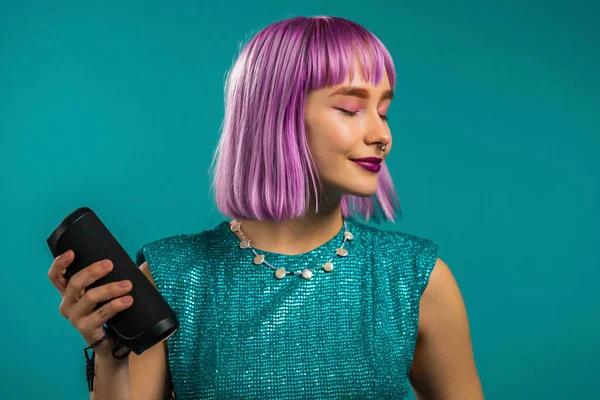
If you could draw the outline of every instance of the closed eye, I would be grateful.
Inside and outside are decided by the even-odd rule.
[[[358,113],[358,111],[354,112],[339,108],[335,107],[334,108],[340,111],[346,116],[352,117],[357,115]],[[388,120],[388,116],[386,115],[379,115],[381,119],[387,122]]]

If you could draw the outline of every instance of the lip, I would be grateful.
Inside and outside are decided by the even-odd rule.
[[[383,160],[382,158],[374,157],[364,157],[366,158],[362,158],[352,159],[352,161],[358,161],[363,162],[380,164]]]
[[[358,165],[364,169],[369,171],[372,172],[377,172],[381,169],[381,165],[379,163],[373,162],[366,162],[362,161],[352,160],[354,163]]]

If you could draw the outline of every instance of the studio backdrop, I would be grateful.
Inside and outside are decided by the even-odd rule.
[[[426,237],[440,244],[440,255],[453,271],[467,306],[476,363],[487,400],[596,399],[600,328],[598,286],[600,279],[600,118],[598,2],[584,1],[457,1],[303,1],[299,6],[278,1],[241,2],[71,1],[3,1],[0,5],[0,211],[3,288],[0,292],[3,326],[0,335],[0,399],[88,399],[83,350],[86,344],[74,327],[58,313],[61,297],[46,276],[53,260],[45,240],[63,217],[80,206],[92,207],[131,256],[142,244],[171,235],[201,232],[224,220],[216,208],[210,186],[209,166],[222,123],[224,79],[241,46],[260,29],[274,21],[294,16],[332,15],[354,20],[376,34],[391,52],[397,71],[396,95],[388,114],[394,145],[387,162],[399,197],[403,219],[378,226]]]

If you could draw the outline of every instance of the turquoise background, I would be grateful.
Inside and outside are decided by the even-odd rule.
[[[600,327],[598,308],[600,216],[600,104],[598,3],[581,1],[478,2],[408,1],[367,2],[351,0],[323,2],[313,0],[294,6],[272,1],[213,4],[197,2],[65,2],[1,1],[0,8],[0,197],[4,290],[0,291],[4,327],[0,339],[0,399],[87,399],[82,336],[59,313],[60,296],[46,276],[53,259],[44,241],[64,216],[79,206],[91,206],[131,255],[143,244],[162,237],[208,229],[223,220],[212,201],[208,169],[223,114],[223,83],[240,43],[274,21],[298,15],[332,15],[352,19],[373,32],[387,45],[395,61],[399,80],[389,115],[395,145],[388,161],[404,213],[404,220],[380,226],[428,237],[437,242],[462,291],[469,315],[474,352],[486,399],[587,399],[599,396],[597,386]]]

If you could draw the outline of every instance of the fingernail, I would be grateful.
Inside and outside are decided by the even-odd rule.
[[[121,298],[121,302],[125,304],[127,304],[131,302],[132,298],[128,296],[126,297]]]
[[[62,254],[61,258],[66,259],[70,258],[70,257],[72,253],[69,249],[68,251],[63,254]]]
[[[129,286],[129,281],[124,281],[122,282],[121,282],[117,285],[120,287],[124,288]]]
[[[100,263],[100,267],[103,269],[108,269],[110,266],[110,261],[106,260],[105,260]]]

